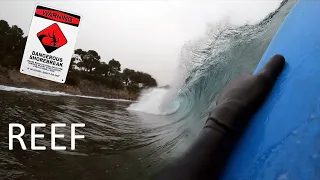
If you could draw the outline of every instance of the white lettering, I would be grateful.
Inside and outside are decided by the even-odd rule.
[[[83,140],[84,136],[85,135],[75,135],[75,127],[85,127],[85,124],[81,124],[83,123],[79,124],[71,124],[71,150],[75,150],[75,141],[76,137],[78,139],[82,138]]]
[[[22,138],[21,138],[24,134],[25,133],[25,129],[23,125],[16,123],[10,123],[9,126],[9,150],[13,150],[13,140],[14,138],[18,139],[23,150],[26,150],[26,147],[24,142]],[[16,127],[20,128],[20,133],[17,135],[13,135],[13,128]]]
[[[44,138],[44,134],[36,134],[35,132],[35,128],[38,127],[43,127],[47,126],[43,123],[34,123],[32,124],[31,125],[31,150],[46,150],[46,147],[44,146],[36,146],[35,143],[35,139],[38,138]]]
[[[51,127],[51,149],[54,150],[66,150],[66,147],[64,146],[56,146],[55,143],[55,139],[58,138],[64,138],[64,134],[55,134],[55,131],[56,127],[64,127],[67,125],[63,123],[64,124],[52,124]]]
[[[25,150],[27,149],[22,137],[25,133],[25,128],[23,125],[16,123],[10,123],[9,126],[9,150],[13,150],[13,139],[17,139],[20,143],[22,149]],[[66,146],[56,146],[56,139],[59,138],[63,138],[66,136],[63,134],[56,134],[56,128],[59,127],[66,127],[66,123],[54,123],[52,124],[51,125],[51,149],[54,150],[66,150]],[[36,146],[36,138],[44,138],[44,134],[36,134],[36,128],[42,127],[46,127],[46,124],[42,123],[32,123],[31,126],[31,150],[46,150],[46,146]],[[76,127],[85,127],[85,124],[81,123],[77,123],[79,124],[71,124],[71,150],[75,150],[75,139],[83,139],[86,137],[83,135],[76,135]],[[20,133],[16,135],[14,135],[13,130],[14,128],[18,128],[20,129]]]

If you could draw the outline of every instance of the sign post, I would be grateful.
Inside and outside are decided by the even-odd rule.
[[[30,29],[21,65],[20,70],[21,73],[61,83],[65,83],[68,72],[72,56],[74,52],[75,44],[78,32],[81,17],[78,15],[55,9],[38,5],[35,10]]]

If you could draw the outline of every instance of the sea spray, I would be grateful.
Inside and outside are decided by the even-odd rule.
[[[134,103],[130,105],[127,109],[129,110],[147,113],[149,114],[160,115],[168,115],[174,113],[179,109],[180,103],[177,101],[172,102],[169,106],[162,106],[163,102],[163,101],[165,97],[169,91],[169,89],[163,88],[151,88],[143,91],[142,92],[139,98],[137,103]]]

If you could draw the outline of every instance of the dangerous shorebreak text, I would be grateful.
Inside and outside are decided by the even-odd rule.
[[[32,54],[30,56],[30,60],[34,60],[48,64],[55,65],[53,66],[63,67],[63,58],[61,58],[50,55],[44,53],[40,53],[35,51],[32,51]]]

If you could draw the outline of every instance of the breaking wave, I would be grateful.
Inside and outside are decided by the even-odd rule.
[[[295,0],[284,0],[276,10],[270,14],[257,24],[247,24],[240,26],[234,26],[226,22],[222,22],[208,27],[205,35],[197,41],[185,44],[181,52],[179,69],[177,70],[180,74],[174,84],[169,85],[177,88],[163,89],[152,89],[146,92],[142,93],[137,103],[130,106],[128,110],[138,111],[151,114],[166,115],[179,112],[181,117],[185,117],[186,114],[197,114],[203,117],[215,106],[215,98],[219,92],[230,80],[243,73],[252,73],[259,62],[276,32],[286,16],[296,2]]]

